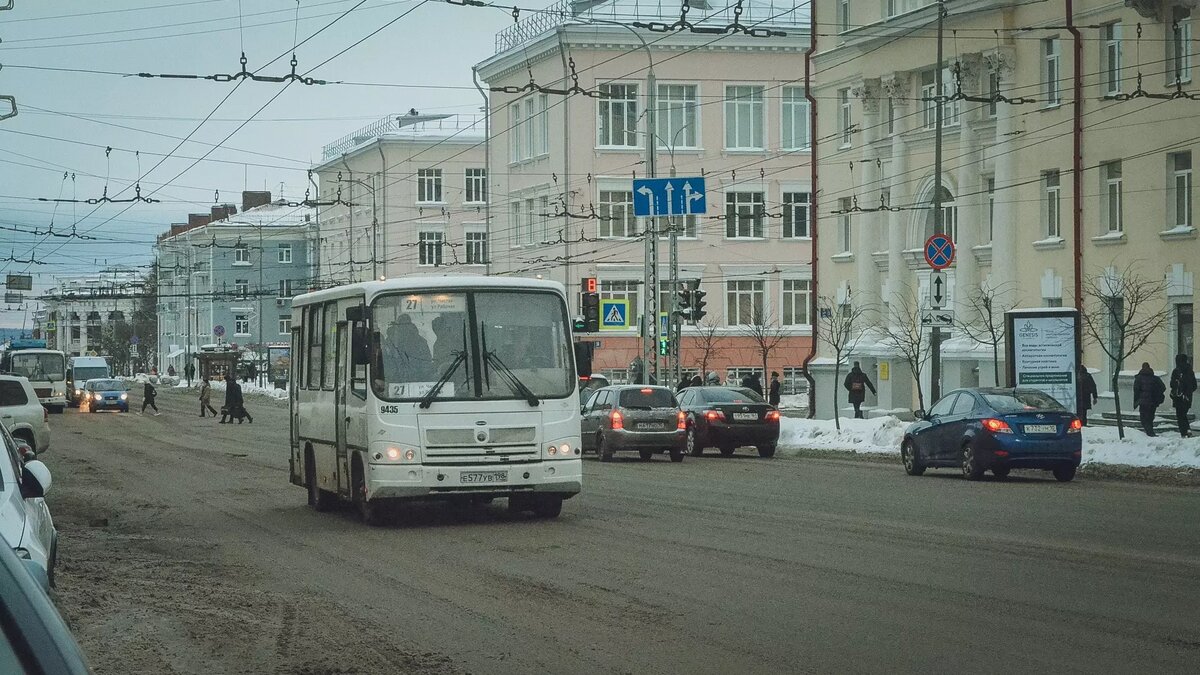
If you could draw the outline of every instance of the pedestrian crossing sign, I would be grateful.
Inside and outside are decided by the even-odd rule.
[[[629,323],[628,300],[620,299],[601,299],[600,314],[601,321],[600,326],[600,330],[619,330],[629,328]]]

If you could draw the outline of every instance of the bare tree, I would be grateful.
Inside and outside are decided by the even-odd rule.
[[[1124,438],[1124,427],[1121,413],[1118,378],[1126,358],[1136,353],[1153,337],[1159,334],[1167,324],[1170,313],[1165,299],[1167,281],[1165,275],[1149,279],[1139,275],[1135,268],[1145,266],[1139,261],[1134,261],[1123,269],[1084,278],[1083,291],[1085,301],[1093,306],[1091,311],[1082,312],[1083,328],[1088,339],[1099,346],[1109,359],[1112,372],[1111,384],[1118,423],[1119,438]]]
[[[864,317],[868,310],[867,306],[857,306],[850,304],[838,304],[832,297],[822,296],[818,299],[819,322],[818,340],[830,348],[835,358],[832,402],[834,406],[835,427],[840,430],[840,417],[837,404],[840,379],[840,366],[844,357],[853,351],[865,333],[866,328]]]
[[[888,315],[882,318],[880,328],[885,335],[889,344],[907,364],[916,380],[918,396],[918,407],[922,410],[926,409],[921,376],[923,370],[931,355],[931,340],[921,324],[921,308],[914,294],[907,289],[902,289],[899,293],[893,295],[888,305]]]
[[[775,321],[773,313],[769,311],[765,313],[755,312],[755,323],[745,324],[740,327],[740,333],[753,341],[762,358],[762,370],[765,385],[768,373],[767,366],[770,353],[776,349],[787,337],[781,325]]]
[[[706,376],[709,362],[713,353],[722,348],[725,341],[724,337],[718,333],[719,325],[709,319],[698,324],[695,339],[695,345],[699,353],[699,358],[696,363],[699,367],[702,378]]]
[[[990,346],[992,353],[994,383],[998,385],[1001,381],[999,375],[999,350],[1005,339],[1005,314],[1015,306],[1015,300],[1007,299],[1015,297],[1010,293],[1002,293],[1000,289],[985,285],[972,290],[966,297],[966,306],[973,316],[958,326],[966,336],[976,343]]]

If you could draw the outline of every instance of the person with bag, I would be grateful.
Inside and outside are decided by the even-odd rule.
[[[155,416],[161,414],[157,408],[155,401],[156,395],[157,394],[156,389],[148,380],[144,385],[142,409],[140,414],[144,414],[147,406],[153,408]]]
[[[1080,364],[1078,369],[1079,375],[1079,392],[1077,404],[1080,419],[1083,426],[1088,426],[1088,412],[1098,401],[1098,391],[1097,384],[1085,365]]]
[[[1134,380],[1133,394],[1134,404],[1139,410],[1141,425],[1146,435],[1152,437],[1156,435],[1154,431],[1154,419],[1157,407],[1164,402],[1166,388],[1163,382],[1154,372],[1148,362],[1144,362]]]
[[[1186,438],[1191,437],[1188,415],[1194,394],[1197,389],[1197,382],[1194,371],[1189,363],[1187,356],[1179,353],[1176,357],[1176,366],[1171,375],[1170,382],[1170,393],[1173,406],[1176,412],[1177,422],[1181,437]]]
[[[208,378],[203,378],[199,394],[200,406],[200,412],[199,416],[203,418],[206,410],[210,412],[215,419],[217,412],[211,405],[211,386]]]
[[[226,379],[226,389],[225,404],[222,410],[222,418],[219,423],[225,424],[227,416],[229,424],[236,418],[240,425],[244,417],[252,424],[253,420],[244,406],[243,392],[240,385],[232,374],[227,374]]]
[[[781,399],[781,383],[779,379],[779,373],[776,371],[772,371],[768,393],[769,391],[768,400],[769,404],[777,408],[779,406]]]
[[[844,387],[849,391],[848,401],[853,405],[856,419],[865,418],[860,407],[865,400],[866,389],[869,389],[874,396],[877,392],[869,378],[861,369],[860,362],[855,361],[851,370],[847,375],[844,381]]]

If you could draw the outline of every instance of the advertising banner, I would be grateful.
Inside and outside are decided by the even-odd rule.
[[[1077,412],[1078,390],[1078,358],[1081,351],[1079,315],[1074,309],[1047,308],[1043,309],[1018,309],[1007,312],[1005,316],[1007,347],[1008,386],[1038,389],[1051,396],[1071,411]]]

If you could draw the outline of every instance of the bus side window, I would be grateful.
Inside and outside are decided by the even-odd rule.
[[[357,321],[350,324],[351,349],[348,356],[350,368],[350,390],[355,396],[365,400],[367,384],[367,366],[366,359],[362,358],[367,351],[366,344],[366,331],[364,322]]]

